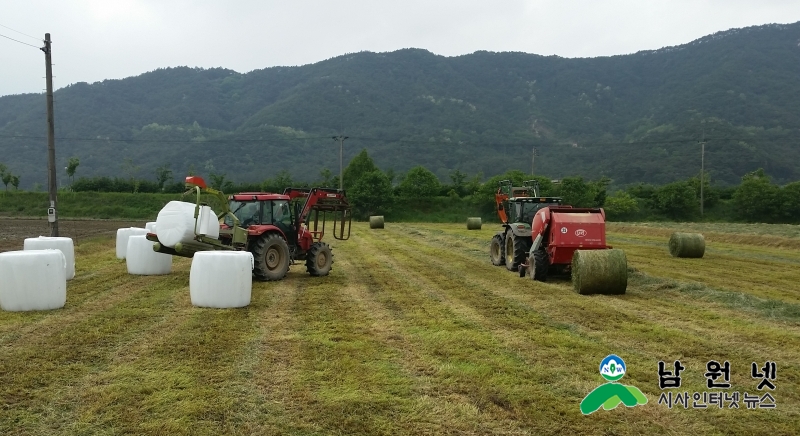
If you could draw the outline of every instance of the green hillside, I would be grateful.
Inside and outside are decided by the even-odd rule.
[[[155,179],[155,168],[168,163],[175,174],[218,172],[240,182],[263,180],[285,170],[298,180],[314,180],[323,167],[338,171],[338,145],[329,137],[342,133],[350,137],[345,143],[345,161],[365,147],[381,168],[402,172],[421,164],[445,180],[452,169],[488,177],[514,168],[530,172],[532,147],[537,147],[536,172],[554,178],[575,175],[596,178],[606,175],[618,186],[636,182],[667,183],[699,173],[700,139],[706,137],[706,167],[716,183],[736,184],[746,172],[762,167],[779,183],[800,179],[800,74],[800,22],[788,25],[770,25],[720,32],[677,47],[602,58],[572,59],[521,53],[482,52],[447,58],[416,48],[387,53],[356,52],[302,67],[274,67],[242,74],[224,69],[167,68],[120,80],[75,84],[56,91],[56,128],[59,169],[71,155],[80,157],[79,176],[108,175]],[[0,97],[0,161],[21,177],[21,188],[46,182],[44,95],[29,94]],[[60,170],[60,184],[66,184],[66,174]]]

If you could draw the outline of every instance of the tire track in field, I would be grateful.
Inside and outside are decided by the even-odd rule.
[[[461,393],[478,406],[482,421],[503,423],[502,429],[521,426],[533,429],[537,433],[563,433],[586,432],[586,428],[574,428],[574,422],[564,424],[564,419],[540,420],[542,413],[552,413],[561,418],[580,414],[576,406],[582,396],[596,386],[587,387],[596,376],[588,376],[576,386],[575,380],[582,378],[552,370],[559,366],[555,360],[550,361],[540,355],[549,351],[544,347],[537,347],[532,353],[523,342],[512,343],[509,339],[521,335],[526,328],[532,328],[539,337],[547,335],[547,329],[529,323],[513,328],[509,325],[494,325],[481,314],[477,315],[472,311],[483,312],[483,307],[466,307],[451,296],[451,287],[460,285],[446,278],[439,280],[436,273],[429,274],[425,267],[416,263],[402,251],[409,248],[382,232],[366,238],[358,247],[365,257],[359,261],[377,272],[372,275],[376,287],[388,288],[387,292],[370,294],[389,310],[400,311],[397,317],[404,321],[422,354],[436,369],[431,376],[436,390],[443,391],[442,385]],[[665,429],[651,422],[636,428],[641,432],[659,432]],[[644,420],[633,417],[645,416],[641,410],[625,410],[626,415],[638,422]],[[518,308],[505,304],[504,308],[518,313]],[[515,317],[517,313],[504,313],[505,318]],[[563,401],[565,395],[576,402]],[[535,315],[529,312],[520,316]],[[570,377],[569,383],[561,380]],[[563,335],[556,330],[555,335]]]
[[[421,395],[449,423],[446,428],[458,434],[516,433],[530,434],[526,427],[542,428],[533,424],[526,417],[538,401],[546,401],[551,395],[547,390],[527,384],[523,386],[505,386],[492,380],[503,378],[508,371],[532,372],[511,355],[503,352],[499,344],[491,335],[463,313],[450,307],[429,288],[413,278],[415,272],[409,272],[401,261],[387,254],[384,247],[373,240],[356,237],[353,242],[358,242],[359,251],[353,255],[364,269],[370,271],[362,277],[370,290],[362,297],[368,306],[377,307],[383,317],[393,319],[401,330],[401,337],[413,360],[409,365],[416,373],[420,381]]]
[[[613,298],[592,302],[613,306],[614,311],[621,312],[628,316],[627,324],[635,331],[647,334],[649,329],[663,329],[662,334],[677,335],[678,341],[674,341],[672,353],[681,350],[687,350],[686,341],[691,339],[694,343],[693,350],[715,350],[726,355],[734,351],[740,356],[744,352],[755,358],[757,354],[779,355],[789,361],[795,361],[797,354],[782,345],[797,341],[800,337],[796,328],[788,332],[786,327],[776,327],[763,322],[759,329],[754,329],[750,320],[740,320],[735,318],[728,320],[711,310],[686,307],[681,303],[674,303],[667,301],[661,304],[672,305],[665,311],[674,313],[670,316],[660,316],[658,311],[647,310],[646,300],[633,296],[633,298]],[[419,264],[415,266],[422,269],[425,264],[438,265],[443,271],[447,265],[440,260],[445,256],[435,253],[419,254]],[[565,289],[567,299],[558,302],[560,306],[572,306],[577,297],[579,304],[593,299],[578,296],[570,290]],[[530,296],[522,292],[517,295],[511,295],[501,287],[494,286],[498,293],[523,301],[530,300]],[[740,344],[746,341],[747,349],[731,350],[729,344]],[[485,289],[492,289],[493,282],[487,282],[483,277],[474,280],[483,283]],[[587,316],[590,312],[568,315],[568,319],[579,319]],[[637,326],[635,322],[637,318],[650,321],[650,326]],[[614,337],[611,332],[604,332],[603,337]],[[617,338],[612,342],[617,343],[625,338]],[[546,311],[553,312],[555,308],[550,306]],[[662,346],[664,341],[661,341],[653,346]],[[599,327],[590,325],[590,331]],[[403,242],[397,242],[396,246],[403,246]],[[709,338],[698,342],[698,338]],[[691,313],[681,317],[687,311]],[[581,305],[580,310],[587,309]],[[605,330],[600,326],[599,331]],[[691,356],[697,352],[690,352]]]
[[[45,416],[39,426],[43,434],[51,433],[56,429],[75,431],[86,431],[99,432],[108,427],[110,422],[93,422],[85,418],[97,414],[93,404],[96,395],[87,396],[86,392],[98,392],[106,385],[113,384],[113,380],[109,384],[108,373],[118,366],[130,365],[151,349],[155,343],[172,333],[188,320],[190,314],[180,309],[183,291],[188,292],[188,288],[175,288],[175,292],[170,292],[176,281],[188,282],[188,276],[180,273],[179,280],[169,280],[170,284],[165,287],[165,292],[171,296],[164,300],[164,304],[152,310],[151,324],[142,326],[137,334],[119,342],[98,365],[84,376],[69,383],[69,389],[60,390],[57,396],[51,399],[51,403],[62,404],[57,413],[52,413]]]
[[[190,305],[186,276],[181,287],[170,286],[167,293],[174,305],[171,311],[163,305],[149,306],[151,310],[162,313],[167,310],[168,316],[136,338],[134,348],[115,353],[113,363],[93,374],[87,381],[87,386],[80,391],[79,419],[71,430],[80,432],[114,426],[128,432],[140,434],[218,434],[228,432],[236,412],[234,406],[237,402],[237,367],[246,345],[255,330],[256,318],[254,308],[230,309],[212,309],[198,308]]]
[[[293,315],[298,321],[298,333],[301,341],[302,371],[293,381],[295,387],[302,395],[304,404],[315,412],[316,417],[312,422],[320,431],[347,434],[383,434],[390,435],[408,432],[403,426],[409,424],[400,418],[423,410],[414,406],[414,378],[403,369],[403,353],[377,335],[369,322],[370,316],[346,289],[352,285],[351,278],[343,270],[323,278],[307,277],[305,286],[297,293],[292,310]]]
[[[72,416],[76,404],[51,400],[65,397],[87,374],[106,368],[117,349],[142,331],[146,330],[159,318],[145,308],[159,307],[169,301],[170,295],[166,292],[149,292],[158,289],[157,280],[148,280],[135,287],[136,291],[126,298],[100,312],[83,317],[63,326],[55,325],[46,331],[33,331],[25,338],[5,347],[4,357],[0,362],[0,403],[7,405],[0,420],[0,432],[4,425],[21,419],[33,426],[45,425],[50,421]],[[49,433],[64,428],[59,425],[45,432]],[[66,424],[71,421],[67,420],[59,423]]]
[[[375,288],[379,286],[372,278],[372,273],[364,272],[378,270],[372,267],[381,264],[392,269],[393,273],[408,278],[403,269],[399,269],[395,263],[386,262],[385,256],[370,249],[364,250],[370,245],[357,235],[353,240],[363,252],[359,253],[347,253],[353,260],[349,259],[339,262],[352,284],[342,289],[350,298],[362,307],[372,335],[399,352],[403,357],[399,363],[407,377],[413,379],[413,404],[403,420],[414,425],[410,432],[417,434],[470,434],[474,432],[485,433],[491,429],[484,424],[498,419],[485,411],[478,410],[472,406],[473,401],[456,392],[444,393],[434,378],[438,367],[426,361],[426,357],[419,347],[412,334],[408,332],[411,327],[401,319],[398,310],[391,310],[396,303],[380,297],[381,290]],[[520,429],[518,423],[507,419],[503,431],[524,434],[528,432]],[[419,428],[421,423],[425,425],[424,429]]]
[[[256,333],[246,345],[246,351],[238,366],[241,393],[240,402],[234,416],[235,421],[240,423],[233,433],[242,434],[279,435],[281,434],[312,431],[313,427],[307,421],[309,415],[313,415],[312,411],[303,410],[294,388],[290,381],[298,377],[299,364],[302,360],[296,319],[292,316],[292,307],[297,295],[300,291],[301,282],[290,272],[286,279],[278,282],[254,283],[254,293],[257,288],[264,305],[257,313]]]
[[[772,331],[776,336],[773,346],[790,341],[794,341],[800,333],[800,328],[782,323],[776,327],[774,320],[748,316],[743,317],[741,313],[727,308],[720,310],[712,303],[710,307],[698,307],[698,302],[676,292],[671,292],[660,294],[647,293],[643,295],[637,288],[632,289],[629,283],[629,294],[633,297],[660,298],[658,304],[665,305],[675,313],[681,313],[702,310],[699,314],[700,318],[711,319],[718,323],[726,318],[737,321],[740,329],[746,327],[755,322]],[[613,300],[617,304],[628,304],[629,298],[622,299],[618,298]],[[638,309],[642,308],[643,304],[635,304],[630,307]],[[755,339],[763,334],[758,332],[752,332],[755,336],[750,339]],[[637,283],[638,277],[635,275],[630,278],[633,283]],[[565,285],[564,285],[570,296],[576,295]],[[727,330],[731,325],[717,326]],[[432,247],[437,247],[437,244],[426,244]],[[687,319],[694,322],[696,316]],[[639,312],[643,315],[653,311]],[[790,336],[784,336],[784,332],[789,332]],[[540,285],[542,283],[534,283],[533,286]],[[440,239],[434,241],[440,243]],[[462,253],[453,253],[459,255]]]
[[[678,350],[686,346],[682,343],[686,340],[689,340],[695,343],[695,347],[696,351],[713,350],[716,342],[719,341],[719,335],[716,335],[712,325],[710,328],[702,330],[694,335],[682,335],[681,340],[670,340]],[[421,272],[425,271],[424,264],[430,264],[440,267],[438,269],[444,271],[445,265],[442,260],[448,257],[438,253],[426,253],[426,256],[420,256],[420,263],[411,267],[416,271]],[[609,337],[615,337],[609,342],[619,348],[630,350],[641,350],[644,344],[629,341],[628,346],[624,345],[625,337],[618,335],[614,336],[613,331],[602,331],[601,335],[605,340]],[[409,245],[400,240],[405,236],[398,234],[393,234],[388,238],[383,239],[391,239],[387,244],[398,247],[401,250],[406,250],[409,255],[417,250],[417,246],[411,249]],[[796,366],[790,364],[782,366],[786,369],[786,373],[789,379],[799,376],[800,372]],[[652,328],[659,328],[673,336],[681,333],[678,329],[664,329],[665,326],[651,325]],[[791,362],[796,361],[797,353],[785,353],[783,362]],[[776,349],[782,348],[781,345],[787,342],[778,342],[768,349],[772,354],[765,354],[770,356],[775,355]],[[653,384],[653,378],[650,373],[646,377],[641,378],[640,383],[645,384]],[[655,358],[645,359],[641,359],[645,365],[652,364],[653,361],[662,357],[655,353]],[[615,299],[614,303],[622,303],[622,305],[630,305],[635,302],[625,299]],[[755,360],[763,359],[764,354],[757,356],[753,355],[753,349],[748,349],[750,356]],[[699,390],[703,389],[705,380],[700,383],[694,382],[688,386],[696,385]],[[789,403],[791,408],[791,403],[797,403],[797,398],[785,398],[785,402]],[[717,346],[717,350],[724,350],[727,344],[723,343],[721,347]],[[747,338],[751,340],[757,344],[759,337]],[[714,417],[710,418],[709,423],[717,418],[715,413],[713,413]],[[691,325],[691,318],[687,318],[687,325]],[[446,285],[440,283],[439,287],[445,288]],[[741,353],[736,353],[738,358],[742,358]],[[712,355],[711,358],[720,358],[720,356]],[[521,297],[525,299],[525,295],[518,295],[517,298]],[[708,359],[702,361],[703,366]],[[400,239],[393,239],[398,235]],[[430,279],[435,279],[435,276],[431,276]],[[627,331],[629,326],[625,326]],[[498,292],[502,294],[503,290]],[[402,230],[397,230],[398,233]],[[515,299],[515,296],[510,297]],[[659,340],[664,341],[664,339]]]

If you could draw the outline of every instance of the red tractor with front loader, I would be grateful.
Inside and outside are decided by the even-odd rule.
[[[576,289],[580,293],[624,293],[627,285],[627,262],[622,250],[614,250],[606,244],[605,213],[602,208],[577,208],[562,204],[562,199],[557,197],[540,197],[537,182],[526,182],[523,187],[513,187],[510,181],[502,181],[496,195],[498,215],[503,223],[504,230],[493,237],[490,247],[490,256],[494,265],[505,265],[510,270],[518,270],[520,277],[530,276],[533,280],[546,281],[550,274],[571,275]],[[576,278],[575,268],[583,269]]]
[[[214,238],[198,233],[196,224],[194,241],[187,243],[179,243],[172,247],[167,247],[160,243],[156,233],[149,233],[146,238],[154,243],[154,251],[177,256],[192,257],[197,251],[210,250],[237,250],[252,252],[254,259],[253,277],[260,281],[283,280],[294,261],[304,261],[307,271],[313,276],[326,276],[332,268],[333,258],[331,247],[323,240],[327,223],[331,222],[333,238],[344,241],[349,238],[352,219],[351,208],[343,190],[324,188],[286,188],[282,194],[261,192],[246,192],[227,196],[221,191],[208,187],[202,177],[190,176],[185,178],[186,194],[196,193],[195,222],[200,215],[201,195],[210,196],[218,201],[214,207],[221,210],[217,217],[221,224],[218,238]]]

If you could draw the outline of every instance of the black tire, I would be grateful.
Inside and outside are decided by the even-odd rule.
[[[531,244],[531,237],[522,237],[514,235],[510,230],[506,235],[505,252],[506,268],[510,271],[518,271],[519,265],[524,264]]]
[[[253,274],[256,279],[263,281],[274,281],[283,279],[286,275],[289,269],[290,261],[290,254],[288,246],[285,240],[278,233],[270,233],[263,235],[252,244],[251,251],[254,257],[254,267]]]
[[[546,282],[549,268],[549,255],[545,249],[541,246],[534,252],[533,267],[533,280],[541,281],[542,282]]]
[[[492,239],[490,245],[490,258],[494,266],[501,266],[505,264],[505,254],[504,239],[503,234],[496,234]]]
[[[332,268],[333,256],[330,246],[326,243],[320,242],[315,242],[310,248],[307,253],[306,262],[307,272],[313,276],[327,276]]]

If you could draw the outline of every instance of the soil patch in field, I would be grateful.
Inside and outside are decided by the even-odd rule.
[[[26,238],[50,235],[49,221],[42,219],[20,219],[0,218],[0,252],[22,250],[24,241]],[[142,227],[146,224],[140,221],[100,220],[67,220],[59,219],[59,236],[71,237],[76,245],[83,239],[99,236],[114,236],[119,228],[135,226]]]

